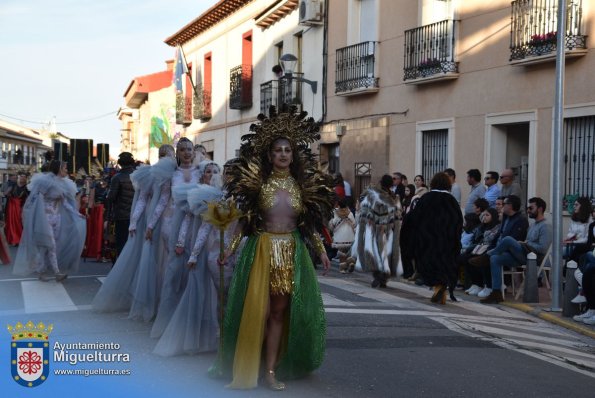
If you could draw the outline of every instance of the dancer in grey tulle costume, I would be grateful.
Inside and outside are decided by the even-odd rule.
[[[217,316],[217,292],[211,276],[211,265],[218,269],[217,262],[219,251],[219,231],[203,220],[200,225],[189,256],[187,262],[181,266],[188,269],[188,282],[169,322],[154,351],[158,355],[169,356],[196,353],[215,350],[217,346],[218,321]],[[199,163],[200,179],[200,184],[187,193],[188,207],[196,219],[198,224],[201,214],[207,209],[206,202],[222,199],[220,167],[212,161],[206,160]]]
[[[135,194],[133,202],[129,230],[129,237],[121,253],[113,267],[107,276],[92,303],[93,309],[100,312],[128,311],[131,307],[134,289],[134,284],[136,280],[145,239],[145,233],[147,222],[147,214],[154,214],[147,211],[151,206],[151,201],[154,194],[154,183],[159,193],[163,183],[169,180],[177,166],[175,159],[174,148],[170,145],[162,145],[159,149],[159,161],[153,166],[142,166],[133,172],[130,177],[135,190]]]
[[[54,159],[49,166],[49,172],[35,174],[28,186],[30,194],[25,203],[23,210],[23,234],[15,260],[13,271],[15,274],[24,275],[35,272],[41,280],[49,280],[45,273],[49,265],[54,273],[56,281],[62,281],[67,277],[67,273],[76,272],[86,237],[86,222],[84,217],[78,212],[75,198],[77,190],[75,184],[65,176],[68,175],[66,163]]]

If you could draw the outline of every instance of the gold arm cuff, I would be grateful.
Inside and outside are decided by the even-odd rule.
[[[326,250],[322,241],[319,235],[317,234],[313,234],[312,242],[314,246],[314,248],[317,254],[320,255],[326,252]]]
[[[229,246],[229,249],[232,254],[235,253],[240,244],[242,240],[242,235],[240,232],[233,237]]]

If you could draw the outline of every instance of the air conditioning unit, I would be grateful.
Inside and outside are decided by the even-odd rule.
[[[317,25],[323,23],[323,0],[300,0],[299,9],[299,23],[303,25]]]

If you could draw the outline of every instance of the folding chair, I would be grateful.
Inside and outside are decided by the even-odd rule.
[[[516,300],[518,300],[524,289],[525,276],[526,264],[517,267],[506,270],[503,270],[502,277],[504,281],[504,275],[511,275],[512,282],[512,286],[513,294]],[[549,278],[549,274],[551,270],[551,266],[552,262],[551,257],[551,245],[550,245],[538,268],[537,273],[538,278],[543,271],[546,287],[551,299],[551,288]],[[514,276],[519,274],[522,275],[521,283],[515,295]]]

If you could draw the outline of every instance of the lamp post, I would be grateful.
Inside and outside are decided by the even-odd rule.
[[[318,82],[314,81],[301,77],[295,76],[294,78],[293,74],[298,61],[298,59],[295,55],[288,53],[282,55],[279,59],[282,68],[284,73],[284,76],[290,83],[292,79],[294,79],[299,82],[303,82],[307,84],[311,87],[313,94],[317,94],[317,86]]]
[[[552,262],[551,266],[552,272],[552,300],[551,311],[561,311],[561,261],[562,223],[562,190],[561,186],[562,164],[561,150],[563,145],[562,136],[564,119],[563,115],[564,93],[565,53],[566,21],[567,10],[566,5],[566,0],[558,0],[557,27],[556,70],[553,133],[552,131],[553,153],[552,216],[553,231]]]

